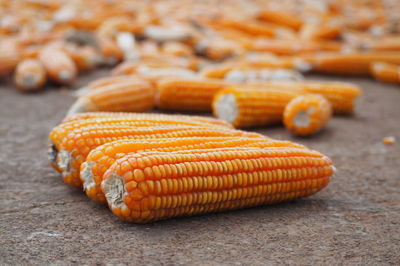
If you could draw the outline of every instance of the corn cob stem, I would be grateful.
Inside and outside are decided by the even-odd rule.
[[[121,140],[108,143],[98,147],[90,152],[85,161],[81,166],[80,177],[87,195],[92,199],[99,202],[105,203],[105,198],[101,190],[100,186],[104,172],[118,159],[128,154],[153,150],[166,152],[182,150],[203,149],[235,147],[258,147],[262,148],[271,147],[293,147],[302,148],[302,146],[286,141],[276,141],[266,137],[260,138],[230,137],[193,137],[189,138],[158,139],[142,140]]]
[[[307,94],[305,95],[298,96],[288,103],[284,110],[283,117],[283,121],[286,128],[297,135],[306,136],[313,134],[321,130],[327,123],[330,119],[332,115],[332,108],[330,102],[326,100],[323,96],[315,94]]]
[[[254,133],[248,133],[239,131],[216,128],[194,126],[144,127],[137,128],[124,125],[112,125],[108,126],[96,126],[79,129],[72,132],[63,140],[60,151],[58,155],[57,162],[58,167],[62,170],[62,175],[65,182],[75,187],[82,187],[82,183],[79,177],[80,166],[85,161],[87,156],[92,149],[109,142],[121,139],[139,139],[162,138],[201,136],[207,137],[216,136],[233,136],[260,137],[261,135]]]
[[[229,148],[210,150],[199,150],[171,152],[152,152],[128,155],[116,161],[105,174],[102,183],[102,190],[113,213],[124,220],[137,223],[144,223],[179,216],[185,216],[211,212],[230,210],[266,204],[270,204],[312,195],[326,186],[333,171],[332,163],[330,159],[317,152],[304,149],[290,148]]]

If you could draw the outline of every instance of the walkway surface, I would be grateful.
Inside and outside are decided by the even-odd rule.
[[[277,205],[159,222],[147,225],[128,224],[119,220],[105,207],[90,201],[82,191],[68,187],[48,164],[46,156],[48,132],[59,122],[74,99],[68,92],[49,88],[45,92],[32,95],[21,95],[12,86],[0,85],[0,264],[51,264],[131,264],[226,265],[238,264],[249,265],[282,264],[399,264],[400,257],[400,86],[382,84],[368,79],[354,78],[339,79],[335,80],[353,81],[363,87],[364,93],[359,102],[357,113],[354,117],[335,117],[324,131],[314,137],[306,139],[296,138],[280,126],[259,131],[269,136],[280,139],[288,139],[304,144],[331,157],[338,170],[328,187],[319,193],[309,198]],[[382,137],[397,135],[398,143],[389,146],[382,143]],[[106,72],[100,72],[80,79],[78,86]]]

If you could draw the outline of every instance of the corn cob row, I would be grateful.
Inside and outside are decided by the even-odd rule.
[[[283,122],[287,129],[296,134],[302,136],[307,136],[315,133],[321,130],[327,123],[330,119],[332,115],[332,108],[330,102],[326,100],[323,96],[320,95],[310,94],[298,96],[291,101],[287,104],[284,110],[283,117]]]
[[[214,98],[213,103],[213,112],[215,116],[230,123],[235,127],[241,128],[248,127],[256,127],[274,124],[281,122],[284,109],[287,104],[294,98],[301,93],[298,91],[284,90],[269,88],[254,88],[245,89],[241,88],[229,88],[221,90]]]
[[[15,84],[20,90],[25,92],[30,91],[34,91],[38,90],[45,84],[46,80],[46,72],[42,64],[39,60],[33,59],[26,59],[19,62],[16,68],[15,75]]]
[[[231,137],[192,137],[188,138],[158,139],[152,139],[143,141],[139,140],[121,140],[108,143],[98,147],[92,150],[87,157],[85,162],[81,165],[80,176],[85,191],[89,198],[104,203],[105,199],[104,195],[101,191],[100,186],[104,172],[119,158],[131,153],[150,151],[154,150],[168,152],[181,150],[204,149],[234,147],[258,147],[262,148],[273,147],[291,147],[302,148],[302,146],[286,141],[276,141],[265,137],[261,138]]]
[[[75,130],[66,136],[62,142],[57,159],[57,166],[61,170],[64,181],[74,187],[81,187],[82,185],[79,175],[80,166],[85,160],[91,150],[101,145],[115,140],[124,139],[139,139],[162,138],[201,136],[233,136],[256,137],[260,137],[260,135],[255,133],[248,133],[240,131],[206,127],[192,126],[136,127],[138,128],[127,125],[121,125],[117,125],[87,127]]]
[[[316,152],[304,149],[290,148],[228,148],[209,150],[200,150],[169,152],[153,152],[134,154],[130,154],[116,161],[105,173],[102,188],[110,208],[114,214],[127,221],[139,223],[144,223],[179,216],[184,216],[249,207],[265,204],[270,204],[306,196],[313,194],[326,186],[333,171],[331,160]]]

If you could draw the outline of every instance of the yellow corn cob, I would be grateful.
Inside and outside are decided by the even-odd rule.
[[[19,48],[18,49],[18,44],[16,40],[13,38],[4,38],[0,37],[0,77],[4,76],[12,72],[17,65],[19,61],[21,56],[21,52]]]
[[[222,120],[214,118],[201,116],[185,115],[170,114],[148,113],[138,113],[116,112],[89,112],[85,113],[79,113],[67,116],[61,123],[66,123],[74,121],[86,120],[87,119],[110,118],[121,118],[123,117],[128,120],[167,120],[174,119],[179,121],[182,120],[190,122],[198,121],[207,125],[220,126],[231,128],[233,127],[230,124]]]
[[[270,52],[279,55],[289,55],[306,54],[313,53],[321,51],[340,51],[342,47],[341,43],[332,41],[328,41],[296,40],[296,41],[284,39],[258,39],[253,43],[252,50],[264,52]]]
[[[260,134],[252,133],[248,133],[240,131],[223,128],[216,128],[193,126],[145,127],[138,128],[122,125],[111,125],[107,126],[96,126],[83,128],[75,130],[65,137],[62,143],[60,151],[58,155],[57,162],[58,167],[62,170],[62,175],[65,182],[75,187],[81,187],[82,183],[79,177],[80,166],[86,159],[86,157],[92,149],[109,142],[121,139],[139,139],[162,138],[187,137],[196,136],[233,136],[256,137],[260,137]]]
[[[227,72],[225,76],[224,75],[224,80],[228,82],[241,83],[270,81],[281,80],[302,80],[303,76],[296,70],[284,69],[258,68],[260,69],[254,68],[246,68],[242,69],[232,69],[231,71]]]
[[[64,138],[70,133],[75,130],[90,126],[101,125],[116,125],[120,126],[122,125],[136,127],[163,126],[174,125],[184,126],[217,127],[230,129],[231,125],[225,122],[215,119],[192,116],[155,114],[138,114],[132,113],[128,114],[124,113],[101,113],[97,116],[98,113],[88,113],[87,117],[79,114],[71,117],[69,121],[64,122],[53,129],[49,135],[49,148],[48,152],[49,160],[53,168],[60,172],[62,172],[57,163],[57,156]]]
[[[336,114],[352,114],[354,110],[355,102],[357,98],[361,93],[360,89],[357,85],[350,83],[342,82],[320,81],[271,81],[273,82],[257,83],[251,84],[251,86],[265,87],[269,88],[272,87],[282,89],[293,90],[293,89],[302,91],[305,93],[310,93],[323,95],[325,98],[331,102],[333,109]]]
[[[114,163],[105,173],[102,188],[110,208],[114,214],[127,221],[139,223],[144,223],[179,216],[187,216],[210,212],[223,211],[266,204],[270,204],[312,195],[326,186],[333,171],[332,163],[329,158],[315,151],[295,148],[267,148],[263,149],[247,147],[249,148],[229,148],[209,150],[200,150],[169,152],[152,152],[127,155]]]
[[[250,20],[245,20],[247,21],[226,18],[222,18],[220,19],[211,23],[215,25],[215,23],[221,25],[219,26],[227,27],[239,30],[251,35],[259,36],[263,36],[274,37],[276,34],[275,30],[269,25],[264,25],[264,23],[260,21]]]
[[[46,80],[46,72],[42,64],[39,60],[33,59],[25,59],[20,61],[16,68],[15,77],[15,83],[18,88],[22,91],[26,92],[27,91],[35,91],[41,88],[45,84]]]
[[[400,83],[400,67],[399,65],[381,62],[373,62],[371,65],[371,75],[378,80],[385,82],[394,83]]]
[[[133,75],[128,75],[130,76],[109,76],[98,79],[91,82],[87,85],[79,89],[76,94],[77,96],[81,96],[93,90],[100,89],[108,85],[110,85],[120,83],[124,83],[134,81],[136,81],[141,78],[137,76]]]
[[[88,71],[92,70],[97,67],[100,63],[101,62],[101,58],[93,47],[89,46],[85,46],[81,47],[69,45],[65,47],[65,51],[71,58],[73,60],[79,71]]]
[[[231,40],[224,39],[218,38],[220,39],[204,39],[198,43],[197,42],[196,49],[196,53],[203,55],[208,58],[215,61],[220,61],[234,55],[239,55],[243,53],[243,49],[242,49],[241,45]]]
[[[213,96],[227,84],[219,80],[207,79],[164,79],[159,82],[157,86],[159,93],[158,101],[157,105],[160,109],[165,110],[199,111],[210,111]]]
[[[105,65],[112,66],[116,65],[118,62],[122,61],[124,56],[123,52],[118,46],[115,41],[108,37],[100,36],[97,37],[97,42],[100,52],[101,55],[103,59],[103,62]]]
[[[315,133],[319,131],[328,123],[332,116],[332,108],[330,102],[320,95],[316,94],[307,94],[298,96],[288,103],[284,110],[283,117],[283,122],[287,129],[296,134],[302,136],[307,136]]]
[[[322,73],[332,74],[351,75],[367,75],[370,73],[370,69],[371,63],[377,61],[396,64],[400,64],[400,52],[367,52],[363,53],[339,54],[338,53],[324,54],[319,54],[310,57],[313,65],[313,70]]]
[[[183,43],[179,42],[167,42],[163,44],[162,48],[162,52],[166,54],[169,54],[175,56],[189,56],[193,55],[193,51],[191,47]]]
[[[271,147],[292,147],[303,148],[303,146],[292,143],[288,141],[277,141],[267,138],[223,137],[193,137],[189,138],[158,139],[142,140],[121,140],[108,143],[98,147],[90,152],[85,161],[81,166],[80,177],[87,195],[92,199],[99,202],[105,203],[105,197],[101,190],[100,186],[104,172],[118,159],[129,153],[143,152],[152,150],[163,151],[176,151],[181,150],[204,149],[234,147],[258,147],[262,148]]]
[[[334,39],[338,37],[341,33],[342,29],[339,25],[333,25],[310,23],[305,23],[300,30],[299,34],[301,39],[306,40],[330,39]]]
[[[71,84],[76,78],[77,74],[77,68],[70,56],[65,53],[61,48],[54,46],[47,46],[41,50],[39,54],[39,58],[44,67],[45,68],[50,79],[55,82],[60,84],[67,85]]]
[[[140,112],[152,109],[154,105],[155,95],[156,92],[154,87],[150,83],[143,80],[132,80],[127,82],[108,85],[98,89],[89,92],[80,97],[71,107],[68,114],[72,114],[77,112],[104,111],[113,111]]]
[[[250,127],[256,127],[274,124],[281,122],[283,113],[285,107],[290,101],[301,93],[301,91],[291,90],[285,90],[269,88],[257,88],[231,88],[223,89],[215,95],[213,102],[213,115],[230,123],[235,127],[239,128]]]
[[[299,30],[303,24],[303,21],[295,15],[293,14],[289,14],[272,10],[263,10],[259,13],[259,17],[261,20],[277,24],[283,26],[291,28],[295,30]]]

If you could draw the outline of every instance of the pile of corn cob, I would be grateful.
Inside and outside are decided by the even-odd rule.
[[[75,114],[68,117],[50,133],[50,143],[49,158],[54,168],[61,173],[63,180],[71,186],[84,189],[88,197],[101,203],[107,203],[112,212],[124,220],[139,223],[144,223],[174,217],[229,210],[266,204],[270,204],[312,195],[326,186],[334,169],[331,160],[320,153],[291,142],[274,140],[259,134],[232,129],[230,125],[218,119],[193,116],[156,114],[105,112]]]
[[[195,73],[204,77],[224,79],[230,82],[268,81],[278,79],[301,79],[301,72],[311,71],[329,74],[371,75],[380,80],[391,82],[400,82],[398,67],[400,63],[400,40],[398,18],[399,6],[396,0],[373,0],[361,1],[339,0],[321,1],[299,0],[271,1],[249,0],[219,0],[217,9],[213,0],[199,1],[191,0],[177,1],[83,0],[64,1],[60,0],[20,0],[10,1],[2,0],[0,4],[0,75],[6,75],[14,71],[16,85],[23,91],[36,90],[44,86],[47,80],[65,85],[71,84],[79,72],[88,71],[102,65],[114,65],[124,60],[130,61],[115,71],[123,73],[139,72],[155,78],[159,75],[191,76]],[[167,69],[158,70],[162,66]]]

